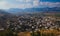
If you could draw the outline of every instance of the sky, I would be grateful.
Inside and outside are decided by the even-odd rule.
[[[60,0],[0,0],[0,9],[4,9],[17,8],[23,9],[28,8],[41,8],[50,7],[51,8],[56,7],[60,7]]]

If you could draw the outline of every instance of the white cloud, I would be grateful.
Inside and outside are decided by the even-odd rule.
[[[5,1],[1,1],[0,4],[0,8],[3,9],[7,8],[8,9],[9,8],[9,4]]]
[[[35,7],[39,6],[39,1],[38,0],[34,0],[33,3],[34,8]]]
[[[60,3],[60,2],[40,2],[40,4],[38,5],[46,7],[52,7],[50,8],[54,7],[60,7]],[[58,6],[58,5],[59,5],[59,6]]]
[[[15,1],[22,2],[27,2],[25,3],[30,2],[34,0],[17,0]]]
[[[5,1],[0,1],[0,9],[5,9],[14,8],[18,8],[19,6],[20,5],[12,4],[11,4]],[[20,8],[22,6],[21,4]]]
[[[25,0],[25,2],[30,2],[34,0],[32,0]]]
[[[27,4],[26,3],[25,8],[32,8],[34,6],[31,4]]]
[[[32,8],[33,7],[32,4],[28,4],[30,3],[26,4],[15,5],[15,8],[22,8],[23,9],[28,8]]]
[[[26,0],[17,0],[15,1],[23,2]]]
[[[39,2],[39,0],[25,0],[26,3],[16,4],[12,4],[7,1],[0,1],[0,9],[4,9],[15,8],[22,8],[22,9],[26,8],[39,7],[60,7],[60,2]],[[18,1],[23,2],[23,0],[15,0]],[[32,2],[34,4],[29,3],[27,2]]]
[[[0,9],[6,9],[18,7],[18,5],[8,3],[7,1],[0,1]]]

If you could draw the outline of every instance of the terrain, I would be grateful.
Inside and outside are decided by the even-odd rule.
[[[53,11],[45,11],[45,12],[44,11],[43,12],[23,12],[23,13],[22,12],[17,12],[17,13],[9,13],[10,12],[4,11],[4,10],[0,10],[0,31],[2,31],[0,32],[1,33],[0,36],[4,35],[3,36],[9,36],[10,35],[10,36],[17,36],[18,35],[18,36],[59,36],[60,35],[60,12],[57,12],[55,11],[54,13]],[[2,33],[1,32],[2,32]],[[23,34],[23,35],[22,35]]]

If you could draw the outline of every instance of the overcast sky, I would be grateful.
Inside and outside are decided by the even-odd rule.
[[[50,8],[55,7],[60,7],[60,0],[0,0],[0,9],[4,9],[15,8],[19,8],[23,9],[28,8],[34,8],[32,7],[36,8],[39,8],[50,7]]]

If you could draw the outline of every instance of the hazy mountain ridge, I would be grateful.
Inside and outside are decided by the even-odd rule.
[[[6,11],[12,13],[23,12],[48,12],[46,11],[50,12],[51,11],[56,12],[60,12],[60,7],[58,8],[59,7],[55,7],[51,8],[47,7],[45,8],[28,8],[24,9],[14,8],[9,9]]]

